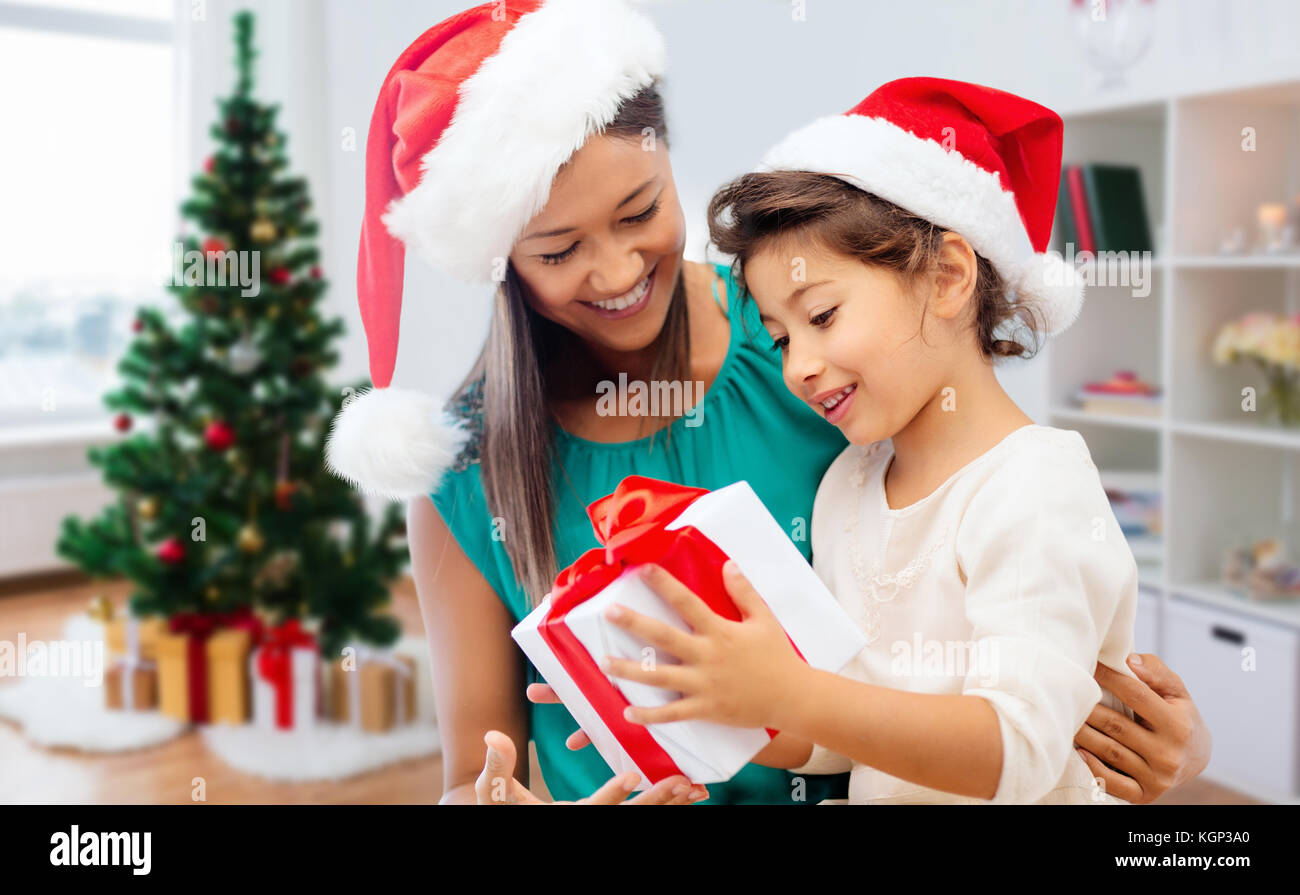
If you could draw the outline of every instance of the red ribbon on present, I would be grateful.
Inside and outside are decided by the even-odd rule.
[[[604,723],[652,783],[683,773],[645,726],[625,720],[623,713],[630,704],[566,625],[567,613],[604,589],[630,567],[648,563],[659,564],[703,600],[714,613],[737,622],[742,616],[725,589],[722,568],[729,556],[694,526],[666,529],[690,504],[710,491],[640,476],[627,476],[613,493],[592,503],[587,509],[596,537],[603,547],[590,549],[558,574],[551,593],[551,607],[539,626],[539,634]]]
[[[292,650],[297,647],[316,648],[316,642],[313,636],[303,629],[298,619],[290,619],[280,625],[266,630],[258,657],[258,672],[261,678],[269,682],[275,692],[275,724],[282,729],[291,729],[293,725],[293,693]]]
[[[181,612],[171,617],[168,622],[169,632],[177,634],[184,634],[187,639],[187,668],[188,700],[190,720],[195,723],[205,723],[209,721],[208,689],[208,668],[206,650],[207,639],[220,627],[220,615],[191,612]]]

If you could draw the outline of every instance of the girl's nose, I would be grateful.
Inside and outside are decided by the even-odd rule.
[[[808,386],[824,373],[825,365],[817,354],[796,348],[792,339],[787,352],[785,371],[785,377],[792,392],[798,395],[805,395],[809,390]]]

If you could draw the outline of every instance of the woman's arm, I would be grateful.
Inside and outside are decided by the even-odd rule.
[[[498,729],[515,743],[528,744],[527,704],[521,697],[525,679],[524,663],[510,636],[512,618],[503,602],[458,545],[429,497],[420,497],[408,504],[407,527],[413,573],[430,648],[435,700],[443,749],[444,792],[441,803],[476,803],[475,782],[485,765],[485,733]],[[525,786],[528,780],[526,765],[517,775]]]

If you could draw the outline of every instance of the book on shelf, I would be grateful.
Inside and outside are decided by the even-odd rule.
[[[1088,413],[1124,416],[1145,417],[1159,416],[1161,409],[1161,393],[1160,388],[1140,380],[1135,372],[1125,370],[1117,372],[1107,381],[1086,383],[1076,391],[1075,398],[1080,409]]]
[[[1134,166],[1103,164],[1065,165],[1058,195],[1056,246],[1064,255],[1068,244],[1073,243],[1077,252],[1154,252],[1154,244],[1141,186],[1141,172]]]

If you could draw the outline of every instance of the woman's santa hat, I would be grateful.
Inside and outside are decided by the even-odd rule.
[[[440,407],[435,397],[417,391],[390,388],[397,352],[406,247],[434,266],[470,282],[490,283],[503,277],[507,255],[529,221],[545,206],[555,174],[588,139],[612,121],[623,102],[654,82],[663,73],[666,49],[653,23],[622,0],[496,0],[463,12],[427,30],[398,59],[384,81],[372,116],[366,151],[366,203],[358,264],[358,298],[367,340],[373,389],[349,400],[336,418],[325,450],[328,468],[365,491],[396,499],[432,492],[468,436]]]
[[[974,250],[991,262],[1014,293],[1016,303],[1032,307],[1047,335],[1064,331],[1078,315],[1083,299],[1083,278],[1057,254],[1047,252],[1059,186],[1063,129],[1060,117],[1050,109],[1007,92],[961,81],[917,77],[887,82],[843,115],[826,116],[792,133],[765,156],[758,170],[797,170],[827,173],[966,238]]]

